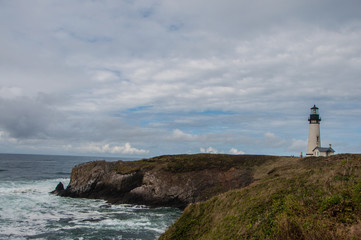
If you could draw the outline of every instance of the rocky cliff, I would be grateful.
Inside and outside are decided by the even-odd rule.
[[[261,164],[274,161],[276,157],[268,156],[234,155],[208,154],[198,154],[194,155],[182,155],[162,156],[138,161],[128,162],[119,161],[115,162],[97,161],[79,165],[73,168],[70,182],[65,190],[59,185],[54,193],[62,196],[104,199],[112,203],[144,204],[151,206],[169,206],[183,208],[191,203],[207,200],[211,197],[220,193],[233,189],[244,187],[250,184],[254,181],[254,167]]]

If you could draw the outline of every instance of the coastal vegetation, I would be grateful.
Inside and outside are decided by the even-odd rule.
[[[216,239],[344,239],[356,240],[361,238],[361,155],[353,154],[341,154],[328,157],[309,157],[305,158],[278,156],[251,155],[201,154],[166,155],[129,162],[120,161],[116,162],[98,161],[80,165],[73,169],[69,186],[64,190],[59,191],[58,195],[76,197],[99,198],[115,203],[143,204],[158,207],[170,206],[184,209],[182,216],[161,236],[159,240]]]
[[[185,240],[190,239],[361,239],[361,155],[347,154],[342,154],[329,157],[310,157],[306,158],[276,157],[263,161],[254,156],[256,162],[254,166],[251,162],[244,164],[253,171],[254,182],[246,187],[232,190],[215,196],[205,201],[190,204],[184,211],[183,215],[159,238],[160,240],[171,239]],[[181,164],[171,165],[170,171],[178,171],[183,168]],[[185,164],[187,170],[189,165]]]
[[[179,155],[164,155],[138,161],[128,162],[117,162],[115,166],[116,171],[121,174],[127,174],[146,168],[150,169],[155,168],[158,170],[162,170],[174,173],[181,173],[211,169],[216,169],[226,171],[232,168],[250,170],[255,167],[270,161],[275,161],[281,157],[262,155],[240,155],[218,154],[181,154]]]

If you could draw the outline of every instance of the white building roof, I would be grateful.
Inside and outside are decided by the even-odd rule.
[[[316,149],[320,152],[335,152],[331,147],[327,148],[323,147],[316,147],[313,151],[317,150]]]

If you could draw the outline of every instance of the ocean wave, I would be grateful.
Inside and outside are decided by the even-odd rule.
[[[57,179],[33,180],[29,181],[1,181],[0,184],[0,193],[5,194],[26,194],[37,193],[35,194],[43,193],[47,193],[55,189],[55,188],[59,182],[63,182],[63,184],[67,185],[71,179],[67,178],[59,178]]]
[[[48,193],[61,181],[66,186],[70,181],[69,177],[52,179],[21,181],[10,181],[0,182],[0,194],[2,197],[0,204],[1,213],[0,218],[0,239],[46,239],[56,235],[61,239],[77,239],[98,236],[109,236],[108,240],[118,238],[122,239],[154,239],[162,233],[180,214],[179,210],[167,208],[154,209],[146,206],[125,204],[121,205],[110,205],[106,201],[97,199],[67,198],[56,196]]]

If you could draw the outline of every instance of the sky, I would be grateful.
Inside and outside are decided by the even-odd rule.
[[[147,157],[168,154],[215,153],[242,154],[299,155],[306,152],[310,109],[316,103],[321,117],[321,144],[325,147],[331,144],[336,153],[360,153],[361,146],[361,1],[357,0],[223,0],[103,0],[73,0],[55,1],[0,0],[0,153],[20,153],[133,157]]]

